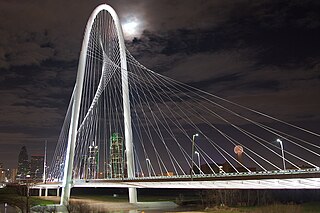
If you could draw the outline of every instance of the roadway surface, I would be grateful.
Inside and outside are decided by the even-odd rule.
[[[127,188],[135,187],[136,188],[162,188],[209,189],[320,189],[320,172],[319,167],[315,169],[296,170],[276,171],[255,172],[245,173],[231,173],[209,174],[197,175],[189,176],[191,175],[171,176],[159,176],[145,177],[110,179],[93,179],[89,180],[77,179],[73,181],[73,187],[104,187]],[[62,186],[62,183],[58,182],[43,184],[41,183],[32,185],[32,188],[57,188]]]

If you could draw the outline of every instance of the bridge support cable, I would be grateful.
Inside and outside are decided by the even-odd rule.
[[[66,154],[66,150],[68,135],[71,118],[71,108],[73,101],[74,90],[71,97],[71,100],[67,109],[67,111],[62,127],[58,140],[51,164],[48,169],[47,181],[53,181],[57,182],[62,180],[63,175],[64,161]]]
[[[279,137],[279,136],[273,133],[273,134],[275,137]],[[262,165],[256,161],[256,164],[260,165],[259,164]],[[279,166],[275,167],[279,169],[280,167]],[[285,152],[290,152],[286,150]],[[275,154],[279,156],[281,155],[277,154]],[[142,67],[144,66],[140,66],[138,67]],[[253,159],[252,156],[251,159]],[[265,157],[264,159],[266,159]],[[314,164],[313,166],[315,166]],[[197,97],[198,97],[198,96],[197,95]],[[201,97],[201,96],[200,95],[200,97]],[[181,102],[182,102],[182,101],[181,100]],[[230,122],[229,121],[229,123],[230,123]],[[272,143],[271,142],[271,144],[272,144]],[[302,148],[302,147],[301,146],[301,148]],[[277,147],[277,149],[278,149],[278,148]],[[310,151],[310,150],[309,149],[309,151]],[[311,153],[312,153],[312,152],[311,151]],[[288,160],[287,159],[287,161],[288,161]],[[293,165],[294,165],[294,164],[293,163]],[[260,167],[261,167],[262,166],[260,166]]]
[[[119,20],[113,9],[107,5],[102,5],[95,9],[88,22],[84,38],[79,62],[78,73],[72,112],[68,143],[64,175],[63,191],[61,201],[61,205],[67,205],[69,198],[72,185],[74,154],[75,146],[77,137],[78,129],[79,114],[83,115],[87,113],[86,118],[90,115],[97,114],[96,112],[90,112],[96,104],[98,97],[102,94],[101,86],[104,82],[102,79],[98,85],[98,92],[96,92],[96,81],[101,78],[101,73],[97,72],[101,66],[101,60],[93,60],[102,56],[101,51],[91,51],[92,46],[98,43],[96,37],[99,37],[100,49],[101,47],[101,37],[104,39],[111,35],[107,34],[100,35],[105,29],[100,27],[105,26],[106,15],[111,17],[108,19],[109,25],[106,27],[110,28],[110,20],[113,25],[113,32],[116,32],[116,36],[110,39],[112,41],[111,45],[117,44],[118,52],[114,55],[114,50],[110,56],[119,58],[115,62],[121,66],[122,70],[126,70],[126,60],[124,42],[121,28]],[[127,162],[127,169],[128,177],[133,177],[135,172],[133,162],[134,162],[132,140],[132,136],[130,110],[129,97],[125,96],[128,90],[127,76],[126,71],[121,72],[122,80],[122,84],[124,119]],[[130,202],[136,202],[136,192],[134,188],[129,190]],[[82,97],[86,100],[91,100],[91,102],[85,101],[81,104]],[[98,126],[96,122],[93,130],[97,130]],[[99,138],[101,137],[92,137],[91,135],[90,140]],[[85,93],[82,93],[82,88],[85,87]],[[87,81],[84,83],[84,76],[86,76]],[[91,59],[87,58],[87,54],[91,56]],[[92,142],[92,146],[95,146],[94,142]],[[112,46],[112,49],[117,49]],[[91,103],[90,106],[86,103]],[[105,45],[108,47],[109,43]],[[112,30],[110,31],[112,36]]]
[[[166,119],[162,119],[165,121]],[[164,101],[162,100],[161,100],[162,102]],[[163,114],[161,113],[160,113],[161,115]],[[197,130],[200,131],[202,130]],[[163,116],[161,117],[163,118]],[[154,102],[154,99],[153,100]],[[160,111],[160,110],[159,109],[159,111]]]
[[[144,67],[125,48],[120,23],[114,11],[108,5],[102,5],[93,12],[87,26],[80,58],[76,85],[63,126],[48,177],[58,182],[64,174],[64,187],[61,204],[65,205],[68,201],[72,184],[78,181],[90,184],[99,181],[135,181],[148,179],[189,178],[193,181],[203,178],[262,174],[287,174],[312,171],[318,171],[320,159],[319,135],[268,115],[190,86],[157,73]],[[136,189],[128,185],[131,203],[137,202]],[[282,139],[283,147],[276,143],[276,139]],[[65,165],[65,171],[61,170],[61,165]]]

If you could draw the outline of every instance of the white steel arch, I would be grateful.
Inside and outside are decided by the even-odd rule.
[[[135,173],[133,149],[130,106],[128,82],[127,65],[125,47],[123,33],[119,19],[116,13],[112,7],[106,4],[102,4],[93,11],[87,23],[86,27],[79,60],[77,76],[75,87],[75,92],[73,99],[71,121],[69,130],[67,150],[65,162],[63,182],[62,185],[62,194],[60,204],[66,206],[69,201],[71,188],[73,184],[72,175],[76,139],[77,137],[77,130],[79,119],[80,108],[83,89],[84,75],[85,70],[88,46],[91,30],[96,17],[102,11],[107,11],[111,16],[115,24],[119,45],[120,57],[123,100],[124,117],[125,135],[126,156],[127,162],[127,174],[128,178],[134,177]],[[129,203],[136,203],[137,199],[136,188],[129,188]],[[99,84],[96,93],[100,91],[103,84]],[[104,74],[103,72],[100,78],[103,78]]]

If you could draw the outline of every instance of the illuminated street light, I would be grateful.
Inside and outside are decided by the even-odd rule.
[[[26,212],[29,213],[30,212],[29,203],[29,189],[30,191],[29,186],[30,182],[29,184],[30,178],[31,177],[28,173],[28,175],[26,175],[26,186],[27,190],[26,195]]]
[[[112,166],[109,162],[108,166],[109,168],[109,173],[111,179],[113,174],[112,167]]]
[[[43,175],[42,180],[43,178],[43,183],[46,183],[46,173],[47,167],[46,163],[47,159],[47,140],[45,140],[44,154],[43,169]]]
[[[200,158],[200,153],[197,151],[195,151],[195,153],[198,157],[198,163],[199,171],[199,175],[201,173],[201,169]]]
[[[125,148],[122,158],[122,172],[121,170],[122,174],[122,178],[126,177],[125,176],[124,171],[125,173],[125,169],[124,169],[126,164],[127,158],[126,159],[127,155],[127,151]]]
[[[191,178],[192,180],[193,171],[194,173],[193,169],[194,161],[193,157],[195,153],[194,154],[195,141],[195,137],[199,136],[199,134],[197,133],[193,135],[192,138],[192,146],[191,159],[192,163],[191,161],[191,172],[190,176],[191,174]]]
[[[281,140],[279,139],[277,139],[276,142],[278,142],[280,145],[282,154],[283,166],[283,170],[286,170],[285,164],[285,160],[284,153],[283,144]]]
[[[151,177],[151,170],[150,172],[151,163],[149,158],[146,158],[146,161],[148,173],[149,177]]]

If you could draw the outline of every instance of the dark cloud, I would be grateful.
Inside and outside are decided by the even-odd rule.
[[[232,2],[227,1],[216,7],[224,11],[216,21],[214,15],[209,16],[204,13],[203,24],[197,26],[180,22],[178,18],[166,19],[167,17],[162,19],[164,28],[157,31],[143,33],[141,38],[133,41],[131,49],[140,53],[140,49],[156,50],[139,55],[139,60],[150,64],[150,66],[164,74],[210,91],[216,94],[238,100],[246,106],[257,106],[250,102],[276,103],[278,96],[282,98],[281,103],[283,107],[292,109],[292,111],[279,110],[281,116],[291,120],[300,118],[304,116],[294,116],[301,113],[300,109],[292,107],[294,100],[302,100],[306,106],[312,105],[317,107],[307,107],[303,109],[311,114],[319,114],[319,101],[310,97],[318,97],[319,91],[319,58],[320,44],[318,39],[320,35],[319,26],[320,16],[317,12],[320,8],[318,3],[314,1],[264,1],[254,2],[240,1]],[[308,91],[310,99],[307,99],[300,91]],[[261,109],[272,114],[273,110],[265,107]],[[203,8],[211,8],[204,3]],[[251,97],[252,101],[246,99]],[[242,96],[244,101],[240,101]],[[176,28],[171,27],[175,24]]]
[[[127,49],[145,66],[160,73],[237,102],[289,121],[300,122],[307,121],[319,124],[320,95],[320,20],[319,16],[320,3],[316,1],[285,0],[281,1],[265,0],[261,1],[233,0],[228,1],[218,0],[205,1],[177,0],[173,1],[141,0],[109,0],[109,4],[114,7],[123,23],[133,18],[139,21],[136,39],[126,35]],[[15,154],[22,144],[28,144],[31,153],[40,152],[39,145],[47,138],[53,150],[67,108],[75,80],[82,37],[88,17],[94,8],[105,1],[54,1],[44,0],[20,1],[6,0],[0,2],[0,93],[1,97],[0,108],[0,146],[6,146]],[[1,148],[0,162],[10,158]],[[16,158],[11,158],[10,166],[15,166]]]

